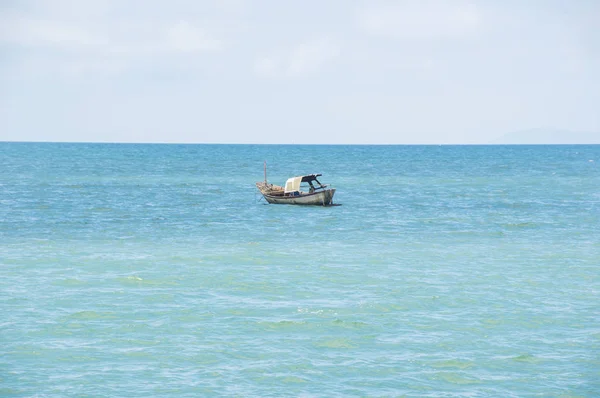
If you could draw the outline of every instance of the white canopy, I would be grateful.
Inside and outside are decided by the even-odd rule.
[[[294,177],[290,178],[286,181],[285,188],[285,193],[289,193],[299,191],[300,189],[300,185],[302,181],[303,176],[298,176],[300,177]]]

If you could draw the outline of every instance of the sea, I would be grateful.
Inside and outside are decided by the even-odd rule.
[[[600,145],[530,146],[173,145],[149,144],[21,143],[0,142],[0,397],[600,397]],[[264,180],[264,161],[269,182],[281,185],[291,176],[322,172],[321,181],[337,189],[332,206],[267,205],[254,184]]]

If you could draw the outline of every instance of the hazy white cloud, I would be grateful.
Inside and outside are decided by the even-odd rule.
[[[71,24],[58,20],[35,19],[24,17],[0,18],[0,42],[27,47],[51,47],[66,50],[91,52],[96,51],[101,53],[142,54],[176,51],[188,53],[217,50],[222,49],[222,42],[212,37],[195,24],[182,20],[173,23],[161,29],[152,29],[144,23],[131,24],[129,32],[111,32],[109,24],[100,29],[88,28]]]
[[[318,38],[301,43],[289,50],[255,60],[254,70],[259,76],[266,77],[297,77],[314,73],[325,66],[340,55],[341,49],[339,45],[333,40],[329,38]]]
[[[240,13],[246,10],[252,4],[247,0],[217,0],[216,5],[220,10],[230,13]]]
[[[270,57],[265,57],[255,60],[254,69],[256,73],[260,76],[265,77],[273,77],[280,73],[282,63],[280,57],[272,56]]]
[[[106,40],[79,27],[67,24],[63,22],[52,20],[37,19],[20,16],[5,16],[0,19],[0,42],[8,43],[14,45],[29,47],[50,47],[71,50],[77,50],[100,47],[108,44]]]
[[[182,20],[170,22],[129,19],[126,23],[107,20],[101,15],[93,18],[87,23],[49,13],[44,17],[13,14],[0,15],[0,45],[6,45],[23,50],[20,57],[15,62],[20,63],[8,69],[19,74],[40,75],[57,73],[76,77],[91,72],[100,72],[108,74],[115,74],[123,72],[137,63],[152,57],[177,54],[192,56],[223,49],[223,42],[213,37],[197,22]]]
[[[293,49],[289,56],[289,60],[287,74],[293,76],[314,72],[328,62],[340,55],[340,48],[331,39],[319,39],[303,43]]]
[[[218,50],[222,48],[222,43],[218,40],[211,37],[204,32],[199,28],[183,20],[177,23],[167,30],[167,34],[168,42],[171,48],[177,51],[187,52],[191,52],[213,50]]]
[[[120,133],[126,141],[144,141],[144,132],[155,131],[154,140],[186,141],[225,142],[277,142],[289,140],[280,134],[281,128],[303,133],[307,143],[328,141],[373,143],[444,142],[487,142],[491,136],[514,130],[543,126],[600,132],[600,113],[596,112],[600,89],[600,35],[597,24],[600,2],[493,2],[482,0],[384,0],[354,1],[256,2],[248,0],[140,0],[18,0],[0,4],[0,109],[4,109],[0,139],[38,138],[46,141],[87,134],[86,140],[115,140]]]
[[[459,37],[475,33],[483,26],[483,16],[481,12],[474,4],[455,2],[433,1],[410,1],[406,2],[397,2],[381,5],[370,5],[357,11],[358,26],[371,35],[402,39],[435,39],[453,37]]]

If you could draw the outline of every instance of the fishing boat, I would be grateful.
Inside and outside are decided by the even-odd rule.
[[[336,190],[321,183],[318,179],[323,174],[314,174],[292,177],[287,180],[284,186],[275,185],[267,182],[266,171],[266,163],[265,166],[265,181],[255,183],[258,189],[268,203],[273,204],[319,205],[326,206],[333,205],[333,197]]]

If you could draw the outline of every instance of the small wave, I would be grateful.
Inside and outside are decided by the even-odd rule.
[[[65,279],[54,282],[53,285],[60,286],[81,286],[86,284],[87,283],[79,279],[69,278]]]
[[[337,319],[332,322],[335,326],[337,326],[350,329],[359,329],[364,328],[369,326],[367,323],[359,321],[346,321],[339,319]]]
[[[441,361],[437,362],[432,365],[435,368],[447,368],[466,369],[470,368],[474,365],[473,364],[472,362],[457,360],[444,360],[446,361]]]
[[[503,225],[504,227],[513,229],[530,228],[535,228],[539,227],[539,225],[535,223],[529,222],[523,222],[521,223],[508,223]]]
[[[316,343],[316,347],[326,348],[343,349],[347,349],[356,348],[359,346],[350,340],[346,338],[336,338],[334,339],[330,339],[326,340]]]
[[[283,379],[283,382],[287,384],[292,384],[307,383],[308,381],[302,378],[294,376],[288,376]]]
[[[152,280],[144,279],[138,276],[132,275],[133,276],[122,277],[115,279],[122,284],[128,285],[143,286],[175,286],[179,284],[175,281],[166,279],[164,280]]]
[[[523,354],[516,357],[512,358],[513,361],[527,363],[537,363],[541,362],[541,359],[534,356],[530,354]]]
[[[280,321],[271,321],[259,322],[259,325],[267,329],[272,330],[293,329],[301,327],[306,326],[306,322],[302,321],[297,321],[284,320]]]
[[[85,320],[107,319],[114,318],[112,314],[107,312],[101,313],[94,311],[80,311],[70,315],[70,318],[74,319]]]
[[[463,385],[477,384],[481,383],[479,380],[468,378],[461,375],[457,373],[447,372],[437,373],[434,377],[435,379],[444,381],[449,383]]]
[[[56,360],[63,362],[74,363],[87,363],[97,361],[100,359],[91,356],[79,355],[69,355],[71,356],[61,357]]]

